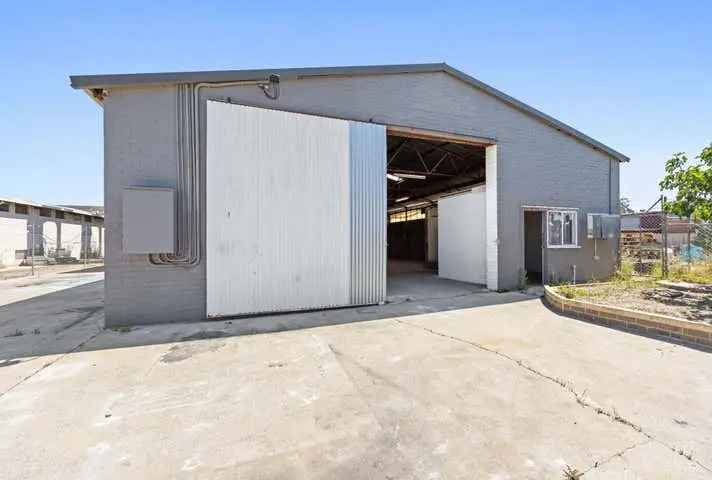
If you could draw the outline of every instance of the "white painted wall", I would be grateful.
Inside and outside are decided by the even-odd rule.
[[[486,185],[485,189],[486,199],[486,211],[484,215],[486,226],[485,230],[486,232],[486,282],[487,288],[491,290],[499,290],[499,285],[500,272],[499,251],[500,240],[499,233],[499,218],[498,211],[499,199],[498,194],[500,178],[498,172],[498,145],[486,146]]]
[[[15,266],[21,264],[22,258],[16,260],[15,250],[25,250],[27,247],[27,219],[22,219],[0,217],[0,266]]]
[[[100,227],[92,226],[91,229],[91,246],[90,246],[92,253],[98,255],[102,246],[100,244],[100,234],[99,236]]]
[[[55,250],[57,246],[57,225],[55,221],[44,221],[42,228],[42,234],[44,239],[45,245],[45,254],[46,256],[49,250]]]
[[[479,187],[471,192],[440,199],[438,203],[438,254],[439,276],[450,279],[473,283],[487,284],[486,210],[486,193],[484,187]]]
[[[71,252],[70,256],[74,257],[78,259],[81,258],[82,240],[82,225],[78,224],[70,224],[66,223],[62,225],[62,232],[61,247]]]
[[[437,208],[433,207],[426,210],[426,228],[427,250],[427,262],[432,263],[436,263],[438,259],[438,223]]]
[[[351,241],[349,195],[349,125],[346,121],[208,101],[207,110],[207,221],[206,249],[207,275],[207,316],[218,316],[348,305],[350,297],[350,245]]]

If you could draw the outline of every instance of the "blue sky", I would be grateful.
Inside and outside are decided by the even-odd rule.
[[[678,150],[696,155],[712,138],[712,2],[570,2],[402,2],[162,2],[10,2],[4,5],[0,25],[0,194],[51,203],[102,203],[102,111],[82,93],[69,88],[69,74],[120,73],[186,70],[437,62],[444,61],[563,121],[631,157],[632,162],[622,167],[621,192],[641,209],[656,199],[665,159]]]

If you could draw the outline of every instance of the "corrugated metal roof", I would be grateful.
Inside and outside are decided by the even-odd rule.
[[[95,75],[80,75],[70,76],[71,87],[86,90],[126,86],[149,85],[169,85],[181,83],[192,83],[264,80],[271,74],[276,74],[285,79],[295,79],[318,76],[350,76],[444,72],[476,88],[489,94],[517,109],[538,119],[548,125],[581,141],[621,162],[629,161],[628,157],[556,119],[444,63],[421,64],[327,67],[287,68],[265,69],[148,73]]]

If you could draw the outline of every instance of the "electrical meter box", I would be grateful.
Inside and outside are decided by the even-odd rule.
[[[589,239],[596,239],[609,240],[617,237],[620,229],[620,216],[618,215],[593,213],[587,215],[587,235]]]
[[[123,251],[130,254],[169,253],[175,253],[175,190],[171,188],[155,187],[123,187]]]

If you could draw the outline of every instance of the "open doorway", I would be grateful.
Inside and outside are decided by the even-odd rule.
[[[525,267],[528,284],[534,284],[538,285],[542,284],[543,274],[543,212],[536,210],[524,210],[524,239]]]
[[[389,128],[387,139],[387,194],[388,216],[387,230],[388,256],[388,289],[391,296],[394,284],[401,291],[400,279],[408,278],[412,280],[437,278],[440,274],[443,246],[468,243],[449,237],[468,232],[468,228],[453,228],[452,214],[444,216],[448,219],[447,229],[442,229],[442,200],[458,194],[465,195],[475,189],[483,190],[485,182],[485,145],[462,138],[414,135],[409,132],[394,132]],[[462,211],[462,223],[467,225],[469,211]],[[480,216],[484,225],[484,208],[472,213]],[[458,255],[452,249],[444,248],[447,256]]]

